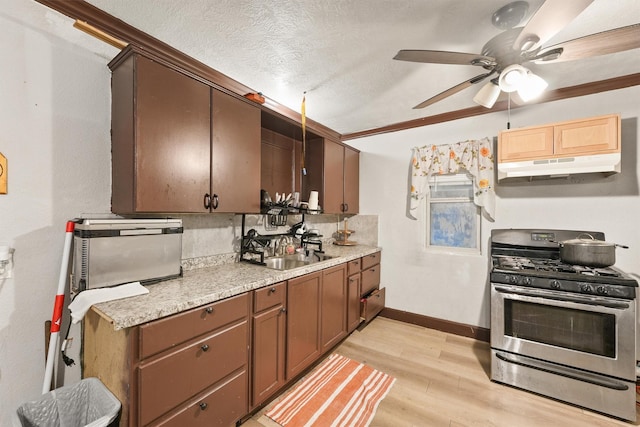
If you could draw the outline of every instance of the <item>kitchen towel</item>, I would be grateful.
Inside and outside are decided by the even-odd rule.
[[[73,301],[68,305],[71,312],[72,323],[78,323],[84,316],[88,310],[93,304],[135,296],[150,293],[147,289],[138,282],[134,282],[126,284],[110,287],[88,290],[83,291],[75,297]]]

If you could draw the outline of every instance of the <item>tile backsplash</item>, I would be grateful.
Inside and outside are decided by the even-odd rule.
[[[186,269],[199,267],[204,262],[208,265],[227,262],[233,258],[233,253],[239,252],[241,237],[242,216],[231,214],[205,214],[201,215],[187,215],[181,216],[184,230],[182,246],[182,252],[183,264]],[[305,215],[304,219],[309,228],[318,230],[326,243],[331,243],[337,237],[336,233],[338,229],[344,229],[344,217],[348,219],[348,229],[355,231],[348,239],[364,245],[377,246],[378,242],[378,215],[356,215],[347,217],[343,215]],[[265,215],[245,215],[245,233],[250,229],[254,228],[259,234],[267,234],[286,233],[292,225],[302,220],[302,215],[290,215],[287,219],[287,226],[273,227],[265,223]]]

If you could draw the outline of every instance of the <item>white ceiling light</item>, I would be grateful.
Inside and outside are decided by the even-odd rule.
[[[518,94],[523,101],[526,102],[536,98],[541,95],[548,85],[546,81],[537,75],[528,70],[527,74],[519,86],[517,90]]]
[[[521,83],[525,79],[528,70],[522,66],[518,64],[514,64],[505,68],[502,72],[499,77],[499,86],[502,91],[507,92],[511,92],[516,91]]]
[[[506,92],[512,92],[517,91],[522,101],[527,102],[541,95],[548,85],[546,81],[532,72],[528,69],[518,64],[514,64],[505,68],[499,76],[499,85],[500,89]]]
[[[495,103],[500,93],[500,88],[494,82],[490,81],[483,86],[474,97],[473,100],[474,102],[487,108],[491,108]]]

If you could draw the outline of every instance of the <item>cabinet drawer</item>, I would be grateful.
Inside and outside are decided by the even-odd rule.
[[[360,272],[361,268],[361,260],[362,259],[358,258],[356,259],[348,262],[348,271],[346,275],[351,276]]]
[[[377,252],[372,254],[364,256],[362,258],[361,268],[364,270],[369,268],[376,264],[380,263],[381,256],[381,252]]]
[[[156,359],[140,367],[138,372],[140,420],[140,425],[146,425],[171,409],[214,384],[247,364],[247,321],[220,332],[217,332],[206,336],[196,342],[170,354]]]
[[[361,317],[364,322],[368,322],[374,318],[385,306],[385,288],[373,291],[370,295],[365,298],[362,298],[361,303]]]
[[[367,269],[362,271],[361,276],[361,295],[366,295],[374,289],[378,287],[380,283],[380,265],[378,264]]]
[[[154,427],[182,427],[186,426],[195,427],[230,426],[248,412],[247,403],[247,371],[242,371],[221,385],[217,385],[206,392],[200,397],[189,402],[183,407],[174,412],[170,418],[166,418],[161,422],[154,424]]]
[[[203,334],[248,316],[248,292],[234,297],[204,306],[140,326],[140,359],[143,359]]]
[[[284,304],[286,296],[286,282],[281,282],[276,284],[267,286],[263,288],[256,290],[254,294],[254,312],[256,313],[275,306]]]

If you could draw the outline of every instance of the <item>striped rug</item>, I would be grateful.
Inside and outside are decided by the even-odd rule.
[[[323,426],[367,427],[371,421],[380,402],[386,395],[395,381],[393,377],[343,356],[336,354],[332,354],[270,410],[265,415],[284,427]]]

